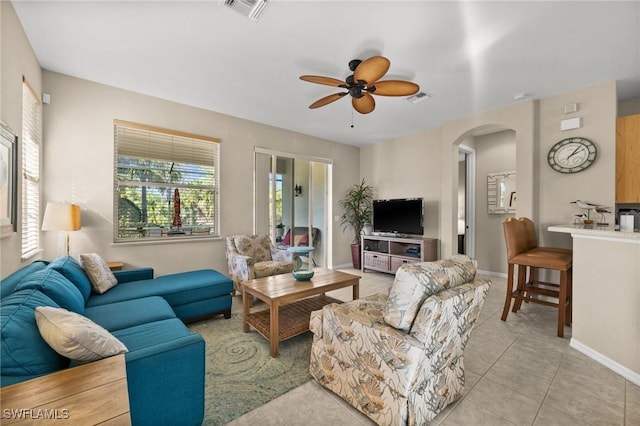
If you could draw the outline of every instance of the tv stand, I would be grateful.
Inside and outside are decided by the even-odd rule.
[[[362,258],[362,272],[366,269],[395,274],[398,268],[405,263],[409,263],[431,261],[437,259],[437,239],[422,237],[394,237],[379,235],[361,236]]]

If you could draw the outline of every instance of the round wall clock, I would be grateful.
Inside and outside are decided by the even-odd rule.
[[[597,148],[595,144],[588,139],[581,137],[572,137],[560,141],[553,145],[549,151],[547,158],[549,166],[558,172],[567,174],[580,172],[588,168],[595,160],[597,156]]]

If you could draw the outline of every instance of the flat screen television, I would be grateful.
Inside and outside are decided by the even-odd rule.
[[[380,234],[423,235],[423,198],[407,198],[403,199],[373,200],[373,232]]]

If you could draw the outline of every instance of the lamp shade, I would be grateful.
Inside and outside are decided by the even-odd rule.
[[[81,229],[81,220],[80,207],[77,205],[65,203],[58,203],[48,202],[46,206],[42,227],[42,231],[75,231]]]

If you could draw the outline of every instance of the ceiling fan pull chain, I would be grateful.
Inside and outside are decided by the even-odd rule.
[[[351,110],[351,126],[349,127],[354,128],[353,119],[354,115],[354,111],[353,113],[354,109],[352,107]]]

